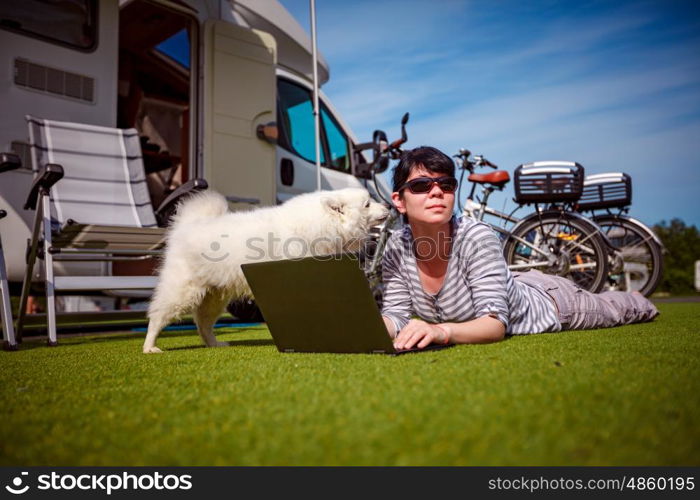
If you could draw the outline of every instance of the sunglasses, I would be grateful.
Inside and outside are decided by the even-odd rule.
[[[407,182],[398,190],[400,191],[407,188],[414,194],[421,194],[428,193],[436,183],[443,192],[451,193],[456,190],[458,183],[456,178],[449,176],[444,176],[436,178],[426,177],[418,177]]]

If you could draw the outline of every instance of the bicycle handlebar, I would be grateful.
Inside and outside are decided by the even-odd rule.
[[[399,147],[407,141],[406,125],[409,119],[409,114],[408,112],[403,115],[401,122],[401,138],[396,140],[389,144],[388,150],[391,155],[393,159],[397,159],[400,155],[401,151]]]
[[[392,142],[388,147],[389,150],[399,149],[401,145],[405,143],[408,140],[405,138],[401,138]]]
[[[457,158],[461,158],[464,160],[468,159],[469,156],[471,156],[471,151],[467,150],[469,149],[461,148],[457,154],[453,155],[453,157]]]
[[[473,159],[471,160],[468,158],[473,154],[467,149],[464,148],[459,150],[460,151],[456,154],[452,156],[462,160],[461,168],[473,171],[474,167],[478,166],[481,167],[490,167],[494,169],[498,169],[498,166],[488,160],[482,155],[473,155]]]
[[[483,155],[476,155],[475,158],[476,162],[475,163],[477,166],[490,167],[494,169],[498,169],[497,165],[484,158]]]
[[[401,122],[401,138],[398,139],[388,144],[384,143],[384,148],[380,149],[374,164],[378,164],[380,158],[385,155],[392,159],[399,159],[402,152],[400,146],[407,142],[406,124],[409,118],[409,114],[408,112],[403,115]],[[374,147],[377,147],[376,143]]]
[[[374,182],[376,194],[384,202],[391,207],[393,203],[385,199],[377,183],[377,174],[383,172],[388,166],[389,159],[400,159],[402,152],[400,146],[407,142],[406,124],[409,119],[409,113],[405,113],[402,118],[401,123],[401,138],[389,143],[386,138],[386,134],[382,131],[376,130],[372,141],[353,146],[354,151],[358,152],[371,149],[374,151],[374,158],[370,164],[363,164],[363,167]]]

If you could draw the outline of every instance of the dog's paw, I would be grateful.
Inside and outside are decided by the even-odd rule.
[[[162,353],[163,351],[157,347],[153,346],[154,347],[145,347],[143,348],[143,352],[144,354],[155,353]]]
[[[230,343],[229,342],[221,341],[217,341],[212,347],[229,347],[230,345]]]

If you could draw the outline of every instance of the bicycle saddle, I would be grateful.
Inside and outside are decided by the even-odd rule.
[[[487,174],[470,174],[467,179],[471,182],[482,184],[491,184],[499,188],[501,188],[510,181],[510,177],[508,171],[502,170],[497,170]]]

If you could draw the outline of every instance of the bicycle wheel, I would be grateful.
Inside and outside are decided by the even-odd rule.
[[[377,240],[371,239],[366,242],[360,255],[360,259],[363,269],[377,306],[381,310],[383,303],[382,261],[383,251],[383,244],[380,245]]]
[[[592,218],[600,226],[614,245],[620,249],[619,253],[622,259],[622,266],[610,269],[606,288],[610,290],[637,291],[646,296],[650,296],[661,281],[663,274],[663,252],[662,248],[649,233],[647,229],[641,226],[638,222],[623,216],[607,215]]]
[[[372,235],[366,242],[360,254],[361,263],[377,306],[381,311],[383,304],[384,285],[382,278],[382,260],[386,245],[393,232],[400,229],[402,225],[397,212],[393,211],[391,215],[380,228],[373,228]]]
[[[504,246],[504,256],[511,270],[525,271],[536,269],[542,272],[566,277],[583,289],[596,293],[604,287],[607,276],[607,249],[603,240],[592,225],[579,218],[558,212],[544,212],[541,217],[531,216],[515,227]]]

